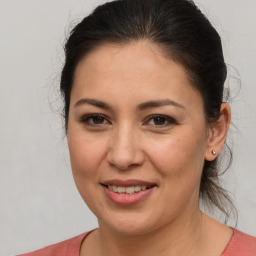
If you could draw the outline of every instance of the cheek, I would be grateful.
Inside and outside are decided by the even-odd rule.
[[[104,141],[94,138],[94,136],[89,136],[84,133],[85,132],[75,131],[71,129],[68,135],[68,144],[70,153],[70,157],[73,174],[77,183],[77,179],[81,179],[82,182],[90,181],[90,178],[97,176],[97,171],[98,167],[101,163],[104,157],[105,151]]]
[[[204,156],[206,144],[206,140],[204,137],[205,131],[199,132],[197,133],[190,130],[184,132],[185,128],[184,130],[179,130],[179,132],[174,132],[163,137],[159,140],[152,139],[148,151],[151,157],[149,157],[153,163],[161,173],[162,176],[172,176],[177,178],[183,176],[189,179],[195,175],[196,177],[200,176],[203,167],[204,161]],[[201,136],[197,135],[201,133]]]
[[[170,136],[154,143],[154,147],[152,147],[150,152],[151,158],[149,157],[155,168],[161,176],[161,180],[160,184],[162,184],[161,193],[161,198],[166,199],[158,202],[161,205],[169,209],[164,214],[169,214],[178,215],[179,213],[187,208],[193,208],[198,201],[202,169],[204,164],[204,152],[203,148],[205,144],[205,140],[202,140],[202,136],[198,137],[192,136],[190,134],[183,133],[179,135]],[[169,204],[166,204],[167,200]]]
[[[68,143],[73,176],[78,190],[81,196],[85,202],[92,211],[96,213],[95,202],[94,198],[99,197],[97,188],[99,187],[100,178],[99,167],[101,164],[104,157],[105,152],[103,142],[96,139],[91,136],[86,136],[82,130],[82,132],[71,130],[68,136]],[[97,207],[103,207],[99,199]]]

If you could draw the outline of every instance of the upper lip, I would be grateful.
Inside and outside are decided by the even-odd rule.
[[[111,179],[113,180],[107,180],[101,183],[103,185],[109,185],[114,186],[112,185],[124,187],[139,186],[147,186],[147,187],[151,186],[155,186],[157,184],[155,183],[154,183],[146,181],[133,179],[127,180]]]

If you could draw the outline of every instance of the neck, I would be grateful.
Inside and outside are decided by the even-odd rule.
[[[97,255],[127,256],[133,255],[134,256],[145,255],[149,256],[158,255],[166,255],[170,256],[185,255],[197,255],[200,249],[202,234],[202,213],[198,208],[196,211],[182,216],[167,224],[163,227],[157,228],[146,234],[132,235],[125,235],[114,231],[99,222],[99,228],[96,235],[97,237],[99,251]]]

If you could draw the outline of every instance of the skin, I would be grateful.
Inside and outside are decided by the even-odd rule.
[[[201,213],[198,206],[200,181],[204,160],[214,161],[213,149],[219,154],[225,140],[230,121],[230,109],[228,104],[222,103],[220,120],[213,124],[208,124],[205,119],[201,94],[190,84],[186,71],[183,66],[165,57],[159,47],[145,40],[122,45],[104,44],[84,57],[77,66],[71,96],[67,136],[73,174],[78,189],[84,201],[98,218],[99,228],[88,236],[82,244],[81,255],[155,255],[220,255],[232,235],[231,229],[213,220]],[[152,182],[157,185],[145,200],[130,206],[116,205],[107,199],[101,183],[112,178],[121,180],[136,179]],[[164,105],[139,108],[140,104],[152,101],[163,101]],[[92,99],[108,104],[108,109],[91,102]],[[92,114],[101,114],[98,118],[87,117]],[[159,119],[151,115],[162,115]]]

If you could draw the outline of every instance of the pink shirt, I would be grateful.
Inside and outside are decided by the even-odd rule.
[[[19,255],[22,256],[79,256],[80,247],[83,240],[90,232],[88,232],[83,234],[62,242],[44,248],[30,253]],[[224,251],[220,256],[256,256],[256,238],[243,233],[233,228],[233,235],[230,241]]]

